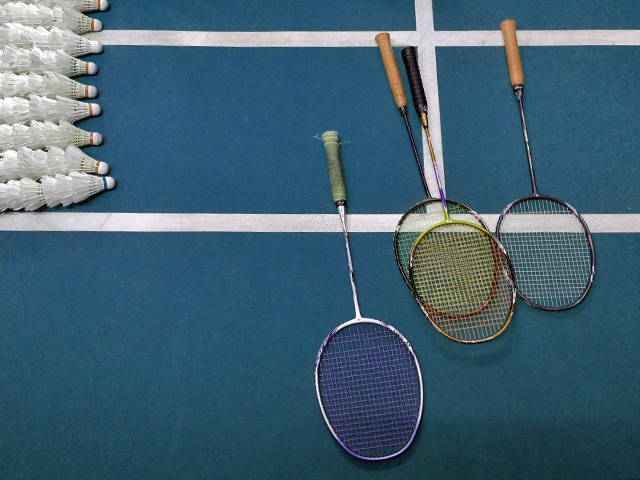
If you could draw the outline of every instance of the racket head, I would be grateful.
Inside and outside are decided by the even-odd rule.
[[[445,218],[440,198],[430,198],[413,206],[400,219],[395,229],[394,238],[394,249],[397,265],[404,280],[408,287],[413,289],[409,276],[409,266],[411,250],[415,242],[422,233],[435,225],[443,222]],[[452,219],[474,223],[488,230],[487,226],[481,216],[469,207],[459,202],[447,199],[447,208]]]
[[[323,416],[334,437],[346,451],[356,458],[373,461],[389,459],[401,454],[410,446],[417,432],[421,420],[423,405],[423,385],[420,367],[412,347],[403,335],[393,327],[378,320],[366,318],[356,318],[339,326],[324,340],[316,358],[315,373],[316,392]]]
[[[514,268],[516,289],[518,294],[527,304],[543,310],[560,311],[575,307],[584,299],[592,286],[595,273],[595,250],[593,240],[587,224],[575,208],[563,201],[547,195],[533,194],[515,200],[502,211],[496,226],[496,235],[508,253]]]
[[[494,339],[505,330],[511,319],[516,297],[512,267],[504,247],[486,229],[469,222],[450,220],[433,226],[418,237],[411,251],[409,273],[415,296],[428,319],[437,330],[448,338],[460,343],[478,343]]]

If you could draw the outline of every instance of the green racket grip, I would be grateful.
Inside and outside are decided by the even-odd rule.
[[[401,52],[407,74],[411,92],[415,109],[424,127],[428,126],[428,106],[421,76],[417,60],[416,48],[412,46],[404,48]]]
[[[326,154],[332,193],[336,206],[345,205],[347,198],[346,191],[340,155],[339,139],[337,131],[326,131],[322,136]]]
[[[394,100],[399,110],[400,108],[406,107],[407,103],[405,94],[400,75],[390,41],[390,37],[389,33],[380,33],[375,38],[376,42],[378,45],[389,83]]]
[[[513,20],[505,20],[501,23],[500,27],[502,31],[508,68],[511,85],[514,87],[517,85],[523,85],[523,74],[517,39],[516,32],[516,22]]]

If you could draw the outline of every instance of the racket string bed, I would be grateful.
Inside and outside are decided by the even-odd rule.
[[[403,339],[387,328],[374,323],[360,322],[337,331],[322,353],[318,367],[319,389],[324,412],[334,432],[349,450],[364,458],[384,458],[402,450],[414,435],[419,417],[422,398],[421,384],[417,382],[416,364]]]
[[[521,294],[534,303],[549,308],[557,308],[574,303],[582,296],[589,285],[592,266],[592,251],[588,236],[582,224],[574,212],[559,202],[544,198],[532,198],[514,204],[503,216],[500,226],[500,237],[505,247],[509,252],[514,269],[517,284]]]

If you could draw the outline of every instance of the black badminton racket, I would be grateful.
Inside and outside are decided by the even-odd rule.
[[[401,274],[407,285],[412,288],[409,278],[409,261],[411,248],[420,234],[430,227],[443,221],[444,217],[439,198],[432,197],[429,190],[422,163],[417,149],[408,118],[407,101],[388,33],[379,33],[376,38],[394,100],[404,121],[426,197],[426,200],[419,202],[404,213],[396,226],[394,236],[394,248],[396,261]],[[472,222],[487,228],[481,216],[464,204],[447,199],[448,210],[452,218]],[[417,115],[427,117],[427,104],[426,99]],[[406,66],[405,52],[403,48],[402,54]],[[415,59],[415,47],[407,47],[413,49]]]
[[[511,319],[516,297],[513,281],[513,272],[504,248],[487,229],[480,225],[466,221],[452,219],[448,211],[448,204],[445,200],[435,157],[431,143],[426,112],[426,98],[414,49],[402,51],[414,103],[424,129],[434,172],[439,191],[444,220],[426,229],[416,240],[411,250],[409,265],[409,277],[416,296],[434,327],[448,338],[461,343],[480,343],[495,338],[505,330]]]
[[[333,197],[341,220],[347,255],[355,312],[355,318],[339,326],[324,340],[317,355],[315,367],[315,382],[318,399],[323,416],[334,437],[346,451],[355,457],[365,460],[382,460],[392,458],[404,452],[412,443],[420,423],[423,404],[423,386],[419,363],[411,346],[404,336],[393,327],[381,321],[362,317],[360,311],[346,225],[346,192],[342,170],[337,132],[327,131],[322,136],[326,152]]]
[[[515,281],[518,294],[528,304],[544,310],[554,311],[565,310],[576,306],[585,298],[592,285],[595,272],[595,252],[593,240],[586,222],[574,207],[559,199],[539,193],[536,184],[523,105],[523,74],[516,34],[516,21],[506,20],[501,23],[510,80],[515,95],[518,102],[533,194],[518,199],[507,205],[499,217],[496,228],[496,235],[507,250],[515,272]]]
[[[444,217],[440,199],[432,197],[428,189],[423,166],[418,164],[420,174],[427,199],[411,207],[401,218],[396,227],[394,237],[394,245],[397,263],[407,285],[411,286],[409,279],[409,262],[411,249],[420,234],[432,226],[443,221]],[[424,91],[420,99],[418,93],[414,93],[415,86],[411,82],[415,72],[419,72],[415,47],[406,47],[401,52],[406,71],[410,82],[414,106],[423,125],[428,125],[428,107]],[[487,226],[481,216],[465,204],[446,198],[448,212],[451,218],[457,220],[462,220],[476,224],[488,230]],[[426,136],[428,148],[432,161],[435,161],[435,156],[429,135]],[[421,85],[421,80],[418,75],[418,84]],[[404,111],[407,109],[405,100]],[[393,68],[392,64],[389,68]]]

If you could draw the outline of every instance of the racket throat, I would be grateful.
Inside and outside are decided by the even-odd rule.
[[[533,194],[537,196],[538,191],[535,179],[530,146],[524,111],[523,100],[523,84],[518,84],[513,86],[513,91],[519,106],[524,141],[528,162],[531,183]]]

